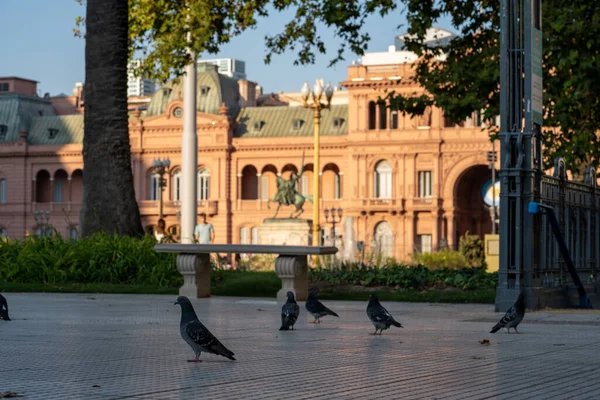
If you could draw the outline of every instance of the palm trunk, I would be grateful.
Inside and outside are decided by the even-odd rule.
[[[80,218],[80,232],[85,236],[101,231],[111,234],[134,236],[143,234],[139,210],[135,197],[133,177],[131,165],[130,142],[128,128],[127,91],[128,35],[128,0],[88,0],[86,16],[86,38],[85,61],[86,77],[85,88],[85,127],[83,143],[83,201]]]

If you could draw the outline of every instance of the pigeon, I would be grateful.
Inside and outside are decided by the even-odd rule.
[[[190,362],[201,362],[200,357],[201,352],[209,353],[222,356],[235,361],[234,353],[229,350],[202,324],[199,320],[189,299],[184,296],[179,296],[174,304],[181,306],[180,332],[183,339],[192,349],[196,356],[194,360],[187,360]]]
[[[367,314],[376,329],[373,335],[376,335],[379,329],[381,335],[383,330],[386,329],[387,330],[392,325],[397,326],[395,327],[403,328],[403,326],[393,318],[391,314],[380,304],[378,299],[375,293],[371,291],[369,302],[367,308]]]
[[[294,293],[288,290],[287,295],[287,299],[286,303],[282,306],[281,317],[282,323],[279,331],[294,329],[293,328],[298,318],[300,310],[298,305],[295,300]]]
[[[319,300],[317,300],[315,291],[311,290],[306,301],[305,306],[307,311],[312,314],[315,319],[312,323],[320,323],[321,318],[327,315],[331,315],[339,318],[338,314],[337,314],[328,308],[323,305]]]
[[[510,332],[510,328],[514,328],[516,333],[518,333],[517,327],[523,319],[525,314],[525,303],[524,294],[522,291],[514,305],[510,308],[500,320],[492,329],[489,333],[494,333],[502,328],[506,327],[509,334]]]
[[[9,317],[7,301],[5,297],[4,296],[0,294],[0,320],[12,321]]]

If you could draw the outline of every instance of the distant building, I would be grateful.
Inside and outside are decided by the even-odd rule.
[[[440,47],[445,47],[457,36],[451,32],[443,29],[435,28],[429,28],[426,33],[424,42],[433,46]],[[398,51],[406,50],[405,45],[405,38],[410,37],[408,33],[395,37],[395,46]]]
[[[16,77],[0,77],[0,95],[10,93],[26,95],[31,96],[37,96],[37,81],[33,80]]]
[[[222,58],[220,59],[202,59],[198,60],[198,65],[203,64],[210,64],[218,66],[218,73],[232,78],[238,80],[247,79],[245,68],[245,62],[231,58]]]
[[[128,71],[128,89],[127,96],[148,96],[153,94],[156,90],[156,85],[152,80],[141,77],[136,77],[132,71]],[[139,60],[134,60],[128,64],[128,70],[133,66],[139,64]]]

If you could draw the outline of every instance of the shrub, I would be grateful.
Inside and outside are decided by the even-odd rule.
[[[157,241],[151,236],[147,235],[142,238],[133,238],[99,233],[90,237],[77,240],[67,240],[58,235],[52,238],[44,237],[38,238],[30,237],[24,240],[0,242],[0,281],[20,283],[130,283],[163,286],[181,286],[182,278],[175,267],[176,254],[156,253],[153,248]]]
[[[412,259],[415,264],[419,265],[423,265],[432,270],[446,269],[450,269],[454,270],[467,268],[472,266],[464,255],[460,252],[448,249],[444,249],[436,252],[416,253],[412,253]]]
[[[475,235],[470,235],[468,230],[460,239],[459,246],[459,250],[461,254],[465,257],[470,266],[477,267],[486,268],[485,255],[485,249],[483,241],[479,237]]]
[[[406,289],[415,289],[419,290],[436,287],[450,287],[462,289],[495,288],[497,284],[497,273],[490,274],[481,268],[472,268],[454,269],[442,268],[435,270],[430,269],[422,265],[414,266],[397,265],[390,267],[380,268],[365,266],[361,266],[357,264],[345,264],[339,268],[333,269],[316,268],[309,271],[309,279],[313,282],[326,282],[333,285],[347,284],[369,286],[389,286]]]

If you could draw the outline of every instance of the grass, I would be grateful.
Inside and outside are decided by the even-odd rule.
[[[211,293],[217,296],[258,297],[275,298],[277,292],[281,287],[281,282],[273,271],[255,272],[250,273],[238,271],[215,271],[212,275],[212,284]],[[41,292],[64,293],[103,293],[126,294],[164,294],[177,295],[179,288],[147,285],[95,283],[79,284],[44,284],[8,283],[2,282],[0,286],[0,292]],[[495,300],[495,289],[467,290],[452,289],[440,290],[436,289],[422,292],[414,290],[378,290],[378,296],[380,300],[385,301],[446,303],[470,303],[493,304]],[[331,288],[321,290],[319,298],[326,300],[368,301],[368,291],[338,290]]]

